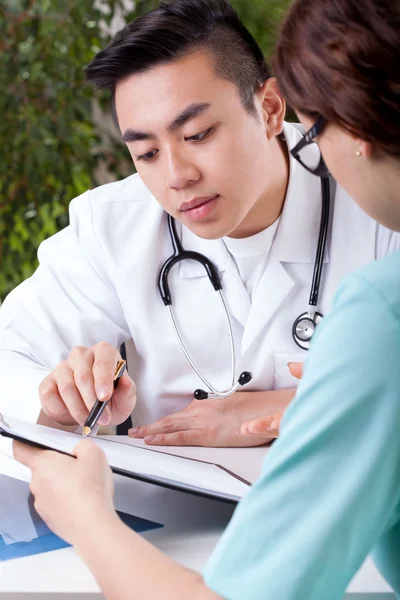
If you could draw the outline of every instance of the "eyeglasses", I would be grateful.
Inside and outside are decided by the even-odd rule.
[[[327,120],[321,116],[316,122],[305,134],[303,138],[290,152],[293,157],[306,169],[313,174],[320,177],[325,177],[329,176],[329,171],[324,161],[318,145],[315,141],[315,138],[320,135],[327,124]]]

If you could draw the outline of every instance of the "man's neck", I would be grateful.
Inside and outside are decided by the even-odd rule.
[[[274,150],[274,154],[276,158],[274,164],[270,165],[271,173],[274,173],[273,182],[264,192],[256,202],[242,224],[228,237],[237,238],[243,238],[252,236],[266,229],[278,219],[283,209],[289,180],[290,166],[289,155],[287,145],[285,139],[275,138],[274,142],[278,146]]]

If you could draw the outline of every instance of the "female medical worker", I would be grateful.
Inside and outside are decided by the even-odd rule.
[[[86,73],[97,86],[115,88],[115,105],[119,126],[139,173],[128,178],[87,192],[72,202],[70,226],[43,243],[39,251],[40,266],[34,275],[10,294],[0,309],[0,348],[1,412],[36,421],[41,405],[48,416],[63,424],[84,423],[97,395],[110,396],[118,346],[130,339],[129,374],[136,383],[138,400],[133,413],[134,425],[144,425],[168,417],[139,433],[150,443],[225,446],[265,443],[265,439],[237,435],[241,423],[273,408],[285,397],[293,397],[296,380],[289,374],[288,361],[303,361],[307,351],[294,340],[293,325],[308,309],[320,231],[326,232],[326,252],[321,252],[320,284],[316,311],[327,315],[336,289],[346,275],[399,247],[400,237],[363,213],[343,190],[331,184],[331,214],[321,230],[322,181],[304,169],[287,151],[303,138],[294,125],[284,123],[285,105],[258,47],[225,0],[173,0],[129,24],[109,47],[95,57]],[[194,391],[205,386],[184,355],[157,287],[161,266],[173,252],[166,212],[176,217],[179,240],[187,251],[197,251],[213,261],[222,277],[222,291],[231,320],[237,360],[236,380],[242,371],[250,371],[254,377],[241,391],[223,398],[193,401]],[[219,392],[230,388],[232,353],[224,311],[201,263],[185,260],[170,271],[169,281],[173,308],[182,338],[200,371]],[[132,412],[135,396],[132,382],[125,373],[104,418],[116,425]]]
[[[352,274],[339,289],[331,314],[325,320],[314,339],[297,397],[284,415],[281,436],[267,456],[261,477],[241,503],[201,577],[174,563],[119,522],[113,509],[111,475],[101,451],[87,440],[77,445],[75,459],[18,445],[15,456],[33,469],[32,487],[39,511],[54,530],[74,544],[92,570],[108,599],[209,599],[218,597],[233,600],[341,600],[349,581],[368,553],[375,548],[381,569],[400,598],[400,251]],[[306,127],[318,127],[318,143],[329,168],[365,211],[389,227],[400,229],[400,4],[391,0],[297,0],[289,13],[278,43],[276,66],[280,84]]]

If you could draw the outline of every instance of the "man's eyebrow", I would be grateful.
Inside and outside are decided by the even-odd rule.
[[[190,120],[196,117],[204,112],[211,107],[211,103],[195,103],[190,105],[185,109],[169,124],[168,129],[170,131],[174,131],[181,127],[185,124]]]
[[[124,142],[128,143],[130,142],[147,140],[151,139],[155,139],[156,137],[154,134],[145,132],[138,131],[128,128],[128,129],[124,131],[122,138]]]
[[[211,103],[194,103],[185,108],[167,127],[168,131],[172,132],[186,124],[187,122],[201,114],[211,107]],[[140,141],[152,140],[156,139],[156,135],[153,133],[135,130],[129,128],[124,131],[122,138],[125,143]]]

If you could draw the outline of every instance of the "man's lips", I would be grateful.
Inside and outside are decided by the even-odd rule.
[[[179,210],[183,212],[188,211],[189,211],[217,198],[219,194],[205,197],[197,197],[193,199],[189,202],[183,203],[179,208]]]

